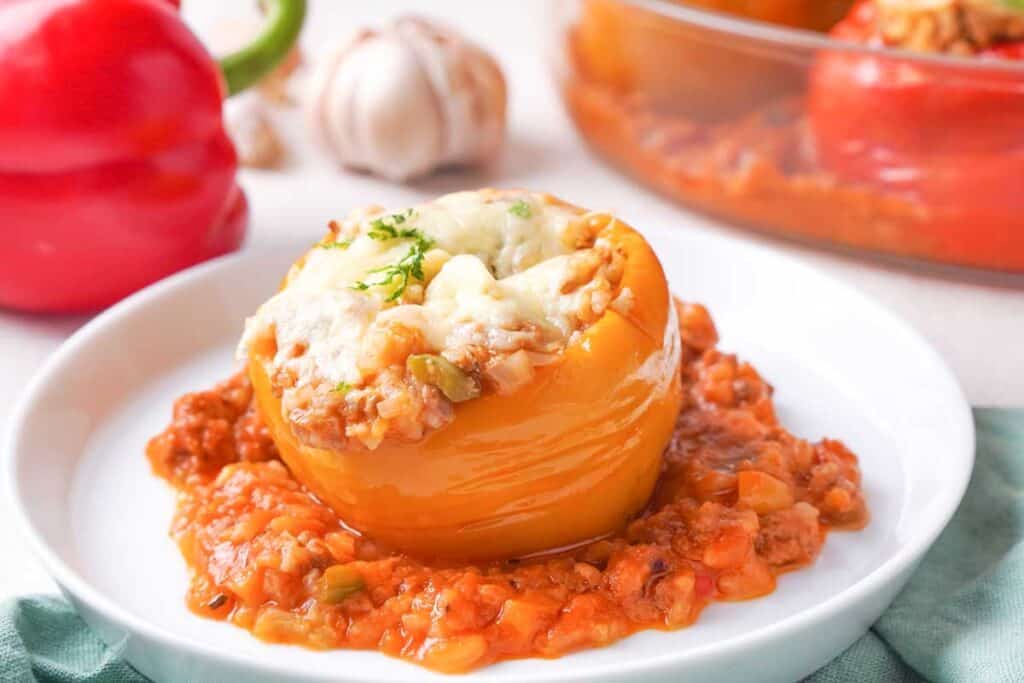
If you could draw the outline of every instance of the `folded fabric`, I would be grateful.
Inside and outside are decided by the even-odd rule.
[[[91,631],[68,603],[60,598],[48,596],[34,596],[9,601],[0,607],[0,681],[18,683],[37,681],[58,683],[144,683],[148,680],[115,654]]]
[[[841,683],[867,681],[901,683],[1024,682],[1024,442],[1024,410],[976,409],[974,413],[978,432],[977,463],[963,504],[905,589],[871,630],[844,653],[806,680],[812,683]],[[0,605],[0,681],[83,682],[121,683],[147,680],[105,647],[64,600],[52,597],[25,597]]]
[[[988,683],[1024,681],[1024,411],[1009,409],[974,409],[977,432],[977,459],[969,488],[956,515],[924,559],[909,584],[864,638],[808,680],[817,683],[836,683],[840,681],[914,681]]]

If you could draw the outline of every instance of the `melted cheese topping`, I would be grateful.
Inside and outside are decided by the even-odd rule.
[[[594,248],[576,249],[580,216],[576,210],[553,203],[545,195],[482,191],[455,193],[406,211],[374,211],[357,213],[337,227],[335,236],[308,252],[304,262],[293,269],[285,288],[263,305],[248,322],[239,350],[243,357],[255,339],[271,333],[276,339],[275,369],[289,369],[299,384],[327,382],[358,387],[379,368],[365,360],[380,336],[373,333],[399,325],[418,332],[430,352],[443,353],[478,345],[497,353],[522,349],[559,351],[580,326],[576,313],[598,295],[584,287],[567,287],[594,263]],[[423,280],[412,277],[397,301],[389,301],[400,278],[388,285],[374,286],[384,278],[379,270],[399,263],[414,246],[415,238],[389,239],[371,235],[381,219],[399,229],[415,229],[431,243],[422,261]]]

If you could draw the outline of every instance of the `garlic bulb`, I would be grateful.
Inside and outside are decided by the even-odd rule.
[[[896,46],[915,51],[972,54],[1002,42],[1024,39],[1024,8],[1015,0],[875,0],[881,29],[887,43]]]
[[[485,52],[453,32],[416,18],[402,18],[382,30],[365,30],[319,65],[310,83],[307,111],[311,126],[329,152],[342,164],[398,181],[420,176],[442,166],[483,164],[498,156],[504,137],[506,101],[505,82],[498,64]]]

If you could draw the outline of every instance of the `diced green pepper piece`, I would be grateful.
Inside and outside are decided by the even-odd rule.
[[[321,594],[322,601],[331,604],[337,604],[366,587],[365,583],[359,572],[351,566],[343,564],[329,566],[325,571],[323,577],[323,588]]]
[[[450,400],[457,403],[478,397],[481,392],[480,387],[474,379],[451,362],[439,355],[429,354],[415,354],[409,356],[407,360],[407,369],[418,381],[435,386]]]

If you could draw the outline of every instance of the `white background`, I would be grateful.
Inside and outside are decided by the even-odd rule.
[[[439,175],[406,188],[339,171],[321,157],[306,139],[297,110],[278,114],[294,158],[284,171],[242,173],[254,214],[247,248],[296,248],[319,237],[328,219],[366,203],[399,204],[458,189],[490,185],[544,190],[589,207],[615,211],[641,230],[648,224],[674,225],[680,230],[711,230],[725,239],[756,240],[770,248],[794,253],[885,303],[916,326],[943,354],[960,379],[971,402],[980,405],[1024,405],[1024,276],[969,275],[936,269],[910,269],[859,260],[760,237],[711,224],[634,185],[596,160],[580,142],[558,101],[550,69],[552,3],[535,0],[512,3],[429,2],[430,15],[441,17],[493,51],[504,67],[510,88],[509,148],[499,166],[486,172]],[[60,318],[27,316],[0,312],[0,432],[4,430],[21,389],[53,349],[87,318]],[[376,23],[408,7],[427,8],[427,3],[314,0],[303,44],[310,62],[360,25]],[[7,501],[0,500],[0,597],[55,589],[28,551],[8,522]],[[186,16],[208,38],[225,18],[249,12],[254,2],[239,0],[214,3],[185,0]]]

